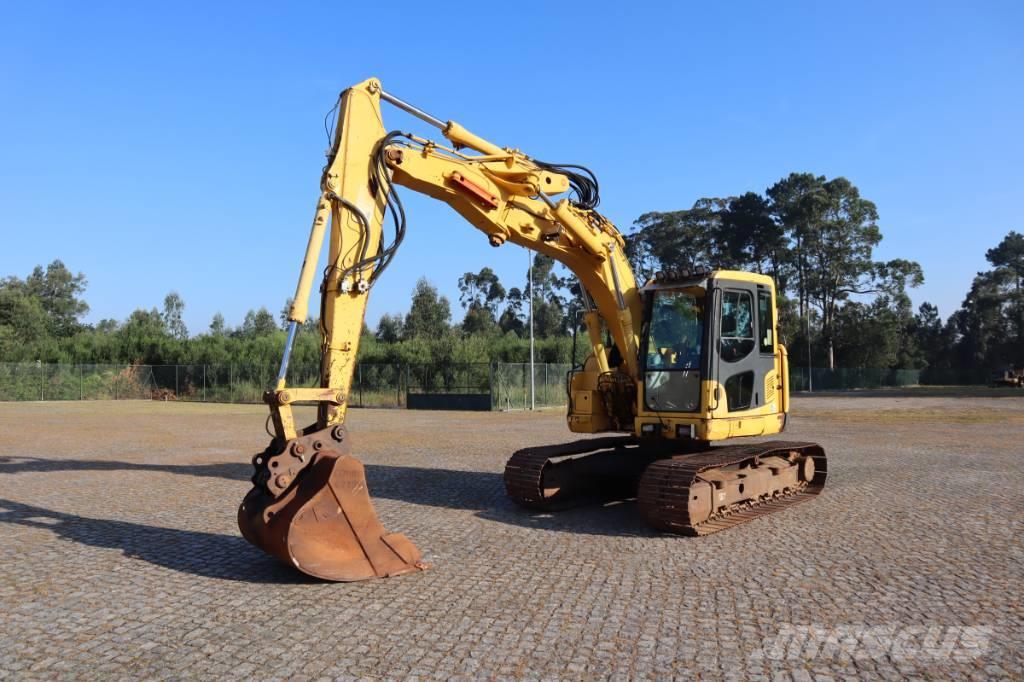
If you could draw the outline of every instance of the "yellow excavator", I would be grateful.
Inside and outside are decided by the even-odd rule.
[[[730,270],[683,269],[661,272],[640,287],[626,256],[624,237],[598,210],[598,180],[583,166],[542,162],[516,149],[492,144],[453,121],[442,121],[386,92],[373,77],[343,91],[302,269],[290,311],[287,338],[275,388],[265,393],[275,434],[267,449],[253,457],[253,487],[238,510],[239,529],[249,542],[312,576],[340,582],[394,576],[425,569],[419,549],[401,533],[387,533],[375,514],[361,463],[352,456],[352,443],[344,422],[368,295],[402,243],[407,223],[396,185],[445,202],[498,247],[508,242],[545,254],[564,264],[578,278],[591,351],[585,363],[568,376],[568,427],[573,433],[618,434],[513,452],[503,474],[508,495],[526,508],[549,511],[592,502],[636,498],[640,515],[657,530],[686,535],[706,535],[813,497],[822,490],[826,476],[826,455],[817,444],[778,441],[711,446],[711,442],[783,432],[789,408],[787,352],[778,339],[774,280],[764,275]],[[289,387],[285,378],[295,335],[305,320],[323,241],[329,233],[327,264],[320,277],[321,387]],[[439,129],[447,143],[385,128],[381,111],[383,101]],[[317,422],[298,430],[290,407],[297,402],[317,404]],[[384,225],[388,213],[395,232],[385,244]]]

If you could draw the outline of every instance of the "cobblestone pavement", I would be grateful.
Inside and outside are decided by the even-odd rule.
[[[258,407],[136,402],[0,404],[0,678],[521,678],[561,679],[690,677],[776,679],[939,677],[1024,678],[1024,621],[1021,529],[1024,510],[1024,398],[870,397],[797,398],[787,438],[821,441],[830,455],[830,479],[820,499],[700,540],[662,535],[645,528],[632,503],[546,515],[526,513],[505,499],[501,479],[504,459],[515,447],[568,440],[560,414],[487,414],[354,410],[349,424],[381,517],[388,529],[403,531],[419,545],[434,568],[421,574],[355,584],[325,584],[306,579],[247,545],[237,533],[234,510],[248,488],[249,456],[264,445],[264,411]]]

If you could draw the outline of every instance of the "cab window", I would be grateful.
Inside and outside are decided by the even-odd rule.
[[[698,369],[700,364],[703,324],[702,300],[689,293],[681,291],[659,291],[655,294],[652,307],[647,348],[646,367],[664,369]]]
[[[755,345],[753,315],[753,302],[751,294],[745,291],[726,290],[722,299],[721,328],[721,360],[728,362],[739,362],[753,351]]]
[[[758,290],[758,318],[759,340],[759,349],[760,353],[769,354],[774,354],[774,347],[772,309],[771,295],[769,291]]]

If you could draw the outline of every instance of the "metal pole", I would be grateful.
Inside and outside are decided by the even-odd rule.
[[[178,399],[179,389],[179,365],[175,364],[175,398]]]
[[[44,371],[44,365],[39,361],[40,375],[40,401],[44,401],[44,386],[45,380]]]
[[[531,252],[527,250],[529,263],[528,276],[528,281],[530,312],[529,327],[530,325],[530,409],[535,410],[535,389],[534,366],[534,352],[535,348],[534,335],[534,310],[533,273],[533,257]]]
[[[84,378],[83,367],[80,363],[79,367],[80,371],[80,400],[84,400]]]
[[[229,363],[229,402],[234,402],[233,383],[233,363]]]
[[[809,324],[809,304],[805,309],[805,331],[807,338],[808,377],[808,392],[813,392],[813,383],[811,339]]]
[[[206,366],[204,363],[203,368],[203,400],[205,403],[207,398],[206,389]]]
[[[448,127],[448,124],[430,115],[416,107],[382,90],[379,97],[383,100],[437,128],[444,130]]]

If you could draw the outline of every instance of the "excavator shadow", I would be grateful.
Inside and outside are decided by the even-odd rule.
[[[209,464],[162,464],[140,463],[110,460],[50,459],[37,457],[9,456],[0,456],[0,475],[28,472],[101,471],[127,471],[160,472],[237,480],[248,480],[252,475],[252,465],[247,462],[215,463]]]
[[[510,525],[576,534],[652,537],[660,534],[648,527],[641,518],[634,500],[623,500],[600,504],[594,504],[551,512],[541,512],[525,509],[515,503],[506,495],[502,473],[387,465],[365,464],[367,480],[372,498],[391,499],[421,505],[453,509],[473,511],[477,517]]]
[[[659,534],[644,523],[633,501],[594,505],[550,513],[532,511],[518,506],[507,497],[501,473],[396,465],[364,464],[371,499],[379,498],[441,508],[471,511],[480,518],[510,525],[579,534],[651,537]],[[109,460],[52,459],[33,457],[0,457],[0,475],[27,472],[98,471],[129,471],[162,472],[201,477],[213,477],[247,482],[252,474],[252,464],[241,462],[198,464],[167,464],[139,463]],[[251,547],[239,538],[240,546]]]
[[[176,571],[211,578],[258,583],[295,584],[319,582],[293,570],[254,548],[240,536],[153,526],[140,523],[90,517],[67,513],[0,498],[0,523],[47,529],[62,539],[93,547],[122,550],[123,555]]]

